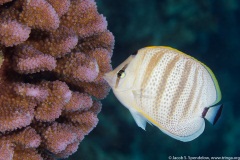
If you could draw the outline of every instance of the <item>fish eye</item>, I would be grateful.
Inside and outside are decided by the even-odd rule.
[[[124,70],[120,70],[117,74],[118,78],[124,78],[126,74]]]

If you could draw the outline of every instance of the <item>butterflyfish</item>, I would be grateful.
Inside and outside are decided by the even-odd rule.
[[[138,126],[145,130],[146,124],[147,122],[157,127],[163,132],[171,137],[184,142],[190,141],[201,135],[205,127],[205,119],[209,121],[210,123],[215,124],[219,117],[220,117],[223,105],[216,105],[221,99],[221,92],[216,78],[212,71],[204,64],[192,57],[180,51],[170,47],[160,46],[153,46],[139,49],[136,55],[132,55],[112,71],[105,74],[104,78],[112,88],[113,92],[117,98],[131,113]]]

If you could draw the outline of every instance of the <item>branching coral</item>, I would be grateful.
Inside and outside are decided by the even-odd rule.
[[[92,0],[64,0],[60,1],[46,0],[0,0],[0,51],[2,55],[1,61],[0,80],[0,159],[8,160],[29,159],[36,160],[46,159],[65,158],[74,153],[77,149],[79,144],[88,133],[97,125],[98,121],[97,115],[101,109],[101,104],[99,100],[105,97],[108,93],[110,88],[102,77],[103,74],[111,70],[111,59],[114,40],[112,33],[107,30],[107,23],[105,18],[99,14],[96,8],[96,3]]]

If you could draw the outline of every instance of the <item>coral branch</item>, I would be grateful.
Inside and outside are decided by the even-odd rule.
[[[89,37],[84,38],[79,40],[79,43],[77,47],[76,45],[77,49],[78,50],[82,52],[87,53],[92,50],[100,48],[103,48],[107,49],[110,57],[112,56],[112,52],[111,52],[114,40],[112,33],[106,30],[106,31],[99,33]]]
[[[102,83],[90,83],[80,82],[77,84],[79,88],[81,88],[85,92],[94,96],[98,98],[99,99],[104,99],[109,91],[110,91],[109,84],[108,86],[107,82],[103,81]]]
[[[63,26],[60,26],[59,28],[51,32],[47,35],[43,34],[42,36],[39,32],[36,31],[32,33],[33,36],[31,40],[27,42],[27,43],[31,45],[40,51],[46,54],[48,54],[54,57],[61,57],[68,53],[76,46],[78,42],[78,38],[73,31],[73,30]]]
[[[28,127],[23,130],[24,131],[19,132],[16,134],[11,135],[9,138],[13,143],[14,141],[14,144],[18,144],[25,147],[26,148],[35,148],[39,147],[41,140],[41,138],[36,132],[33,128],[29,127]]]
[[[44,143],[49,151],[56,154],[61,152],[65,150],[68,145],[74,143],[76,140],[77,142],[77,135],[69,126],[64,124],[54,123],[54,124],[48,127],[47,128],[42,134],[43,138],[44,136],[45,141]]]
[[[13,159],[16,160],[26,160],[24,159],[31,160],[42,160],[44,159],[40,156],[42,155],[39,155],[35,149],[29,148],[24,148],[20,146],[17,146],[14,150],[14,154]]]
[[[58,15],[60,17],[65,14],[68,10],[70,5],[70,0],[63,0],[59,1],[53,0],[47,0],[52,6],[54,8]]]
[[[19,44],[27,40],[31,31],[31,29],[27,26],[17,22],[18,21],[13,20],[13,21],[8,20],[10,21],[2,22],[0,20],[0,43],[8,47]]]
[[[95,101],[94,100],[93,105],[90,110],[91,111],[96,115],[101,111],[102,105],[100,101]]]
[[[99,71],[99,67],[97,63],[96,59],[90,57],[82,53],[78,53],[80,52],[73,54],[69,55],[71,56],[66,56],[58,61],[57,66],[55,70],[60,76],[61,77],[67,81],[75,81],[79,82],[80,81],[91,82],[95,79],[97,78]]]
[[[63,151],[55,155],[58,157],[61,158],[66,158],[73,153],[77,151],[78,147],[78,146],[80,142],[77,141],[68,145],[67,146]]]
[[[42,84],[42,86],[49,89],[49,95],[46,100],[39,104],[36,108],[35,114],[35,118],[40,121],[52,121],[59,117],[60,116],[63,109],[64,105],[68,103],[71,98],[71,92],[68,87],[64,82],[56,81],[54,82],[46,82]]]
[[[11,160],[13,158],[14,150],[13,145],[10,141],[2,139],[0,139],[0,156],[1,154],[0,160]]]
[[[23,47],[19,47],[18,50],[16,50],[14,57],[14,68],[17,72],[22,73],[34,73],[42,71],[49,71],[53,70],[56,66],[56,62],[55,58],[49,55],[44,54],[31,46],[21,46]]]
[[[72,97],[68,104],[66,105],[65,106],[65,111],[73,112],[74,111],[84,111],[90,109],[93,103],[91,97],[86,94],[79,93],[77,92],[73,92]]]
[[[26,99],[20,99],[22,98],[15,95],[13,90],[5,90],[5,92],[3,93],[1,93],[0,100],[1,104],[0,111],[0,132],[10,131],[15,129],[24,127],[30,124],[34,116],[34,108],[36,105],[36,103],[30,102]]]
[[[81,0],[75,0],[77,1],[72,1],[72,5],[70,7],[68,12],[62,18],[61,24],[68,27],[68,28],[72,28],[78,35],[78,36],[82,38],[84,37],[88,37],[94,34],[105,31],[107,27],[107,23],[105,18],[97,13],[96,6],[95,2],[92,0],[85,0],[79,1]]]
[[[59,26],[60,21],[58,16],[55,10],[54,9],[47,1],[43,0],[28,0],[23,3],[23,7],[22,8],[23,10],[20,15],[20,20],[25,23],[29,26],[33,28],[36,28],[44,30],[50,30],[57,29]]]
[[[80,127],[84,134],[85,135],[86,135],[90,132],[91,132],[93,128],[95,128],[98,122],[98,120],[97,116],[94,112],[90,111],[88,111],[82,112],[78,111],[76,112],[70,112],[65,115],[68,120],[69,120],[76,125]]]
[[[23,97],[24,98],[30,98],[37,101],[37,102],[41,102],[47,98],[49,94],[48,90],[45,88],[37,85],[26,83],[15,83],[15,84],[14,88],[13,88],[16,93],[17,94]]]

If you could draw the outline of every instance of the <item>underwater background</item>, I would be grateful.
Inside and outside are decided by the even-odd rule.
[[[240,1],[236,0],[205,0],[199,1],[195,0],[123,0],[119,1],[107,0],[97,0],[98,10],[107,18],[109,29],[115,35],[115,47],[112,61],[113,69],[117,66],[129,56],[145,46],[160,45],[171,46],[196,58],[210,67],[217,77],[222,93],[222,102],[224,105],[222,115],[217,124],[213,126],[206,121],[206,128],[202,135],[193,141],[185,143],[174,139],[161,132],[157,127],[147,125],[146,132],[136,125],[129,111],[123,106],[120,103],[111,91],[107,98],[103,102],[103,107],[99,116],[99,124],[81,143],[77,152],[68,158],[68,160],[157,160],[172,159],[175,157],[181,158],[187,158],[196,157],[204,159],[206,157],[222,157],[222,159],[230,159],[231,157],[240,158],[240,118],[239,114],[240,110],[239,106],[240,102]]]

